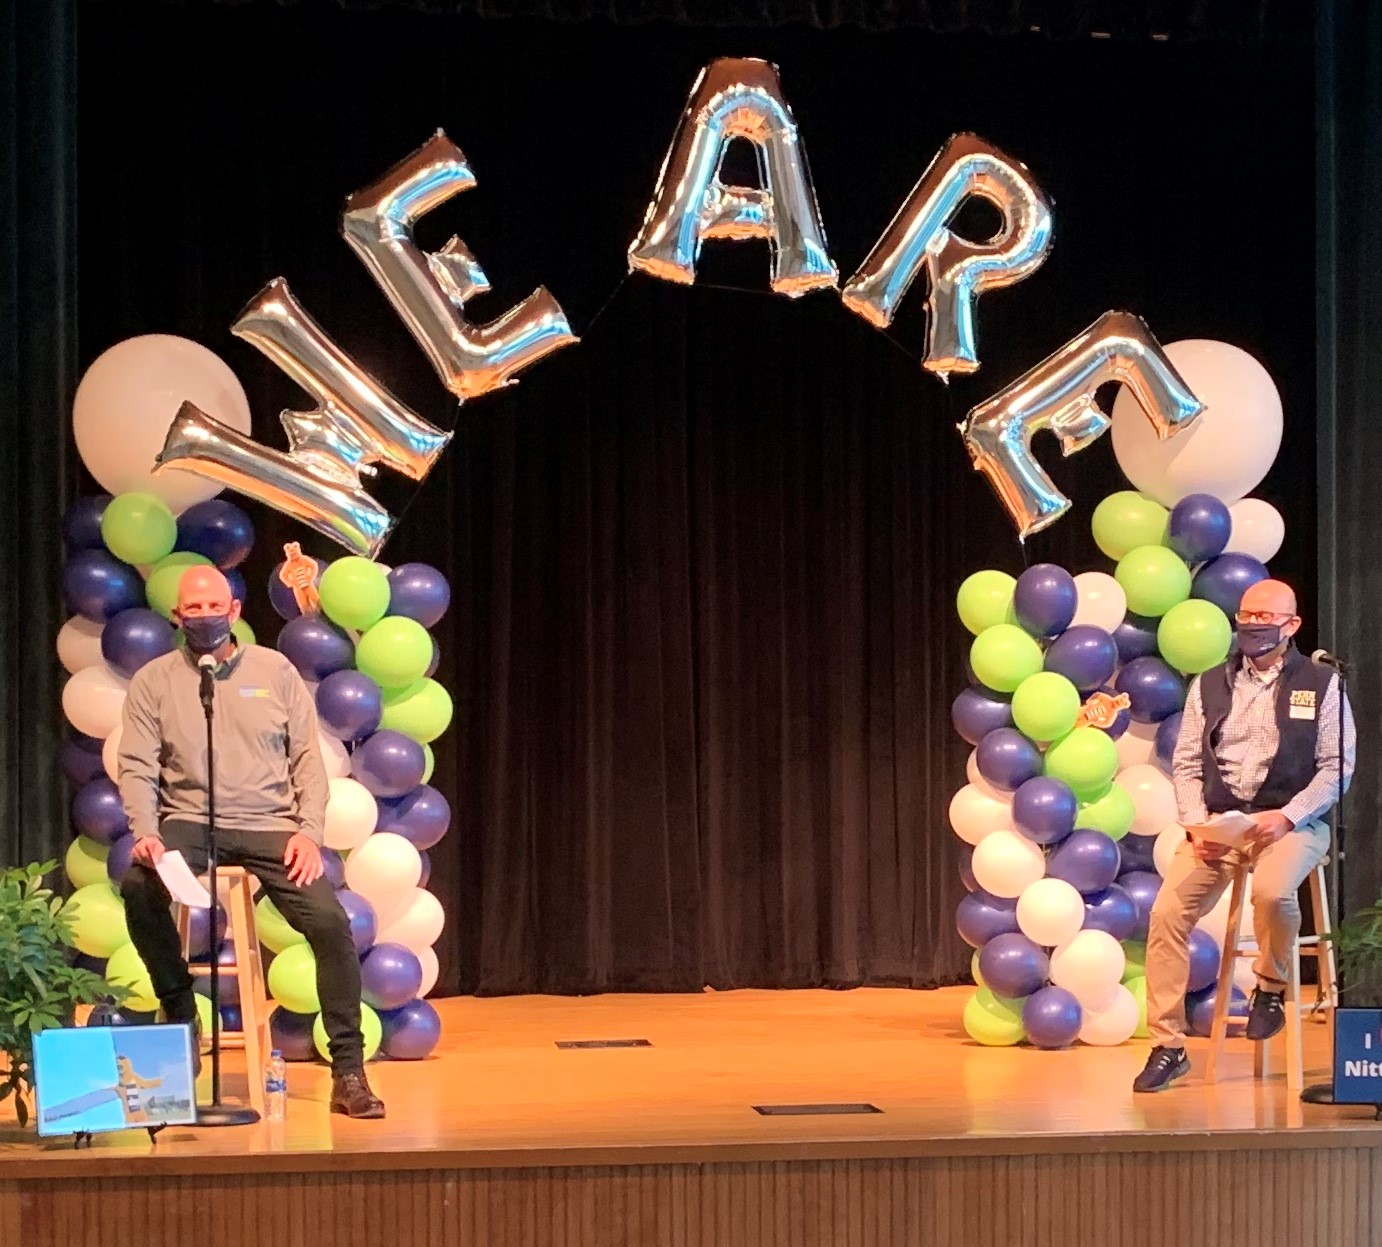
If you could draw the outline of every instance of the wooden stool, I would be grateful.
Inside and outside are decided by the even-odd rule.
[[[265,980],[254,918],[252,876],[241,867],[221,866],[218,870],[218,884],[224,884],[223,893],[236,965],[219,967],[219,975],[233,977],[238,981],[242,1028],[235,1030],[220,1027],[221,1049],[241,1049],[245,1050],[250,1105],[263,1117],[265,1112],[265,1090],[264,1073],[271,1048]],[[177,906],[177,924],[184,958],[189,957],[191,910]],[[193,977],[209,977],[210,965],[189,965]],[[215,918],[210,923],[214,953]]]
[[[1336,1003],[1337,979],[1333,945],[1320,937],[1330,929],[1325,868],[1327,860],[1321,862],[1308,877],[1313,935],[1298,936],[1289,961],[1285,1000],[1286,1025],[1284,1029],[1287,1089],[1298,1094],[1304,1087],[1301,1014],[1307,1011],[1324,1023],[1330,1020]],[[1256,949],[1241,950],[1238,939],[1244,902],[1248,893],[1250,866],[1245,860],[1234,871],[1226,933],[1218,978],[1205,1082],[1216,1083],[1218,1061],[1226,1045],[1235,961],[1256,956]],[[1302,948],[1313,950],[1318,967],[1316,1001],[1307,1007],[1300,999],[1300,957]],[[1270,1074],[1270,1041],[1254,1043],[1254,1076],[1260,1079]]]

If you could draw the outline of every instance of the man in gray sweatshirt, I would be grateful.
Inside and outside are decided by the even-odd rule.
[[[166,849],[178,849],[195,873],[207,869],[205,838],[207,786],[206,729],[200,698],[199,657],[213,657],[216,818],[220,861],[251,871],[284,917],[306,937],[316,959],[318,992],[333,1068],[332,1110],[353,1117],[384,1117],[384,1104],[372,1093],[365,1075],[360,1020],[361,974],[346,915],[324,875],[320,851],[329,787],[318,749],[315,704],[296,670],[277,650],[238,643],[230,630],[241,612],[225,577],[212,566],[192,566],[181,579],[176,614],[187,646],[147,663],[132,678],[124,710],[118,760],[118,787],[137,845],[121,887],[131,939],[147,967],[168,1022],[195,1022],[192,982],[171,914],[170,895],[155,869]]]

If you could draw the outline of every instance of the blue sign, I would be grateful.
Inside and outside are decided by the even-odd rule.
[[[1382,1009],[1364,1009],[1344,1008],[1335,1011],[1334,1080],[1334,1102],[1338,1104],[1361,1104],[1382,1105]]]

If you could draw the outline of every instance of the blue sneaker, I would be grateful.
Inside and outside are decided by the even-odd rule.
[[[1273,992],[1258,988],[1253,991],[1245,1033],[1248,1039],[1259,1042],[1269,1040],[1284,1028],[1286,1020],[1284,1004],[1284,993]]]
[[[1145,1067],[1134,1081],[1133,1090],[1138,1093],[1151,1093],[1164,1090],[1177,1080],[1190,1072],[1191,1066],[1184,1048],[1170,1048],[1159,1046],[1152,1049]]]

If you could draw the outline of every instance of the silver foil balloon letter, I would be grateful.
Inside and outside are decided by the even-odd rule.
[[[1098,387],[1114,380],[1127,386],[1163,441],[1191,426],[1205,408],[1186,385],[1144,322],[1132,313],[1111,311],[995,396],[971,410],[960,429],[977,470],[987,476],[1024,538],[1054,523],[1071,505],[1031,453],[1032,436],[1043,428],[1057,435],[1066,456],[1085,448],[1108,430],[1112,418],[1094,402]]]
[[[643,223],[628,252],[630,269],[682,284],[693,284],[699,250],[704,239],[766,239],[771,246],[771,289],[790,297],[837,284],[837,269],[829,257],[817,202],[795,119],[783,95],[777,68],[761,59],[718,58],[699,75],[663,166]],[[720,179],[720,168],[729,144],[738,138],[748,141],[756,150],[760,187],[727,186]]]
[[[577,341],[560,306],[544,287],[502,316],[486,324],[473,324],[462,314],[469,299],[491,288],[482,268],[461,240],[454,236],[437,253],[422,252],[414,242],[413,226],[420,217],[450,198],[475,186],[477,181],[461,151],[441,130],[374,184],[348,197],[341,221],[342,235],[370,272],[426,354],[446,387],[462,401],[511,383],[516,373],[555,351]]]
[[[874,248],[842,290],[844,305],[877,327],[888,327],[918,270],[924,265],[929,279],[927,349],[922,365],[945,381],[951,373],[970,373],[979,367],[975,344],[974,303],[981,292],[1014,284],[1032,274],[1044,260],[1052,240],[1051,205],[1026,168],[978,136],[966,133],[953,136],[925,171]],[[971,195],[988,200],[1003,214],[1003,227],[988,242],[974,242],[955,235],[947,224]]]

